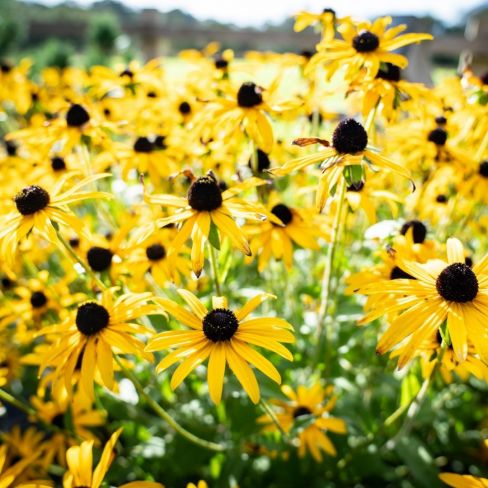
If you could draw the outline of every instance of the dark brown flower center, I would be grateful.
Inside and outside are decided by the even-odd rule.
[[[353,39],[353,46],[356,51],[364,53],[368,52],[372,52],[376,50],[379,46],[380,42],[378,36],[373,33],[369,31],[364,30],[357,35]]]
[[[295,408],[293,412],[293,418],[295,419],[302,416],[310,415],[313,413],[312,412],[308,407],[304,406],[299,406]]]
[[[71,127],[80,127],[87,123],[91,119],[86,109],[82,106],[78,104],[73,104],[68,110],[66,116],[67,125]]]
[[[231,310],[220,308],[211,311],[203,318],[203,331],[206,337],[213,342],[227,341],[231,339],[238,329],[239,323],[235,315]]]
[[[288,206],[285,205],[280,203],[280,204],[275,205],[271,210],[271,214],[272,213],[281,220],[284,225],[288,225],[293,219],[293,214]]]
[[[121,77],[125,77],[123,76],[130,78],[128,79],[133,79],[134,75],[134,74],[129,68],[125,68],[119,75]]]
[[[455,263],[446,267],[439,275],[436,281],[436,287],[440,296],[446,300],[461,303],[471,302],[478,294],[479,286],[476,275],[468,265],[464,263]]]
[[[88,263],[93,271],[103,271],[109,268],[112,262],[113,254],[109,249],[101,247],[95,246],[89,249],[87,253],[87,257]]]
[[[158,261],[162,259],[166,256],[166,251],[165,249],[162,245],[158,244],[154,244],[146,248],[146,254],[147,258],[151,261]]]
[[[482,177],[487,178],[488,178],[488,160],[481,162],[479,166],[479,173]]]
[[[6,276],[5,276],[1,278],[0,283],[2,288],[6,290],[10,289],[14,284],[14,281],[9,278]]]
[[[439,194],[438,196],[437,194],[436,201],[437,203],[441,203],[442,204],[447,203],[448,200],[447,196],[443,194]]]
[[[151,153],[153,149],[154,146],[152,142],[146,137],[139,137],[135,142],[133,146],[134,151],[138,153]]]
[[[17,152],[17,145],[12,141],[4,141],[6,151],[8,156],[16,156]]]
[[[262,88],[252,82],[246,82],[241,85],[237,94],[237,102],[240,107],[250,108],[259,105],[263,102],[262,92]]]
[[[47,207],[50,201],[50,197],[47,191],[37,185],[33,185],[25,188],[14,197],[14,201],[19,212],[23,215],[31,215]]]
[[[191,113],[192,110],[191,106],[188,102],[184,101],[182,102],[181,102],[178,108],[179,112],[183,115],[187,115]]]
[[[82,305],[78,308],[76,318],[76,325],[79,331],[83,334],[89,336],[97,333],[103,329],[108,325],[110,317],[108,312],[103,306],[94,302],[90,302]]]
[[[66,165],[65,161],[62,157],[56,156],[54,156],[51,160],[51,166],[54,171],[61,171],[66,169]]]
[[[444,146],[447,140],[448,135],[446,131],[444,129],[440,128],[436,128],[429,133],[428,137],[428,141],[432,142],[438,146]]]
[[[188,191],[187,197],[189,205],[194,209],[200,211],[211,211],[221,207],[223,200],[221,191],[215,179],[210,176],[205,176],[199,178],[193,182]]]
[[[41,308],[46,304],[48,300],[45,294],[41,291],[37,291],[32,293],[30,298],[30,302],[33,308]]]
[[[74,237],[69,239],[69,243],[71,247],[75,248],[79,247],[80,243],[80,239],[78,237]]]
[[[349,118],[342,121],[337,125],[332,138],[333,146],[339,154],[356,154],[363,151],[366,147],[368,143],[368,136],[364,128],[360,123],[353,119]]]
[[[221,57],[217,57],[219,58],[216,58],[214,64],[215,64],[215,68],[223,70],[227,69],[229,64],[227,60]]]
[[[417,220],[412,220],[404,223],[400,231],[400,235],[406,235],[408,231],[412,228],[413,238],[414,243],[424,243],[427,233],[427,229],[425,225],[421,221]]]

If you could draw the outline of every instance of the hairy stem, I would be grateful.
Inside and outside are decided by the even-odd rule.
[[[61,234],[57,228],[56,233],[59,241],[60,241],[69,257],[79,264],[85,271],[90,278],[96,283],[100,290],[104,290],[106,287],[104,283],[98,278],[88,265],[86,265],[83,261],[77,254],[71,246]]]
[[[219,279],[218,268],[216,253],[215,249],[212,244],[208,243],[211,264],[213,277],[214,280],[215,290],[218,296],[222,296],[220,283]]]
[[[179,434],[190,442],[203,448],[213,451],[221,452],[226,450],[226,446],[202,439],[187,430],[183,427],[160,405],[149,395],[145,391],[142,385],[139,381],[137,377],[132,371],[125,367],[118,357],[114,356],[117,363],[126,377],[133,383],[140,395],[156,414],[165,421]]]

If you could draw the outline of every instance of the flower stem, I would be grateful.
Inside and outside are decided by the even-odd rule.
[[[288,440],[288,435],[285,431],[282,426],[279,422],[277,418],[275,413],[268,403],[262,398],[260,398],[260,400],[259,404],[261,407],[270,418],[275,425],[279,431],[283,439]]]
[[[27,414],[32,416],[36,416],[36,412],[33,408],[19,400],[4,390],[0,388],[0,399],[8,403]]]
[[[133,383],[140,395],[157,415],[167,422],[175,431],[192,443],[206,449],[214,451],[221,452],[226,450],[226,446],[199,438],[195,435],[184,428],[162,407],[149,395],[145,392],[143,387],[136,376],[132,371],[125,367],[118,357],[114,355],[114,358],[126,377]]]
[[[318,355],[320,355],[322,350],[322,343],[321,339],[323,335],[323,341],[326,347],[328,346],[328,331],[325,322],[328,311],[330,299],[331,283],[333,274],[334,258],[338,242],[338,238],[342,212],[344,206],[346,189],[346,179],[342,177],[339,184],[339,190],[337,207],[332,229],[331,242],[328,249],[327,259],[325,265],[322,280],[322,288],[316,335],[318,343]]]
[[[104,290],[106,287],[104,283],[96,276],[89,266],[86,265],[77,254],[71,246],[61,234],[57,228],[56,233],[59,241],[60,241],[66,251],[68,255],[82,267],[90,278],[96,283],[100,290]]]
[[[45,428],[53,432],[60,433],[65,433],[65,430],[52,423],[47,423],[44,419],[40,418],[38,412],[33,408],[4,390],[0,387],[0,399],[7,403],[8,403],[37,421],[41,425]],[[78,435],[74,431],[70,429],[66,429],[73,438],[80,439]]]
[[[446,341],[443,341],[436,361],[431,371],[424,380],[417,394],[408,406],[408,410],[406,407],[401,407],[391,415],[384,423],[390,425],[406,410],[407,410],[407,415],[401,427],[395,436],[389,442],[395,446],[399,439],[408,435],[413,425],[415,417],[423,403],[427,394],[429,387],[436,372],[440,366],[444,355],[448,345]]]
[[[220,282],[219,283],[218,267],[216,254],[214,246],[209,242],[208,244],[209,248],[210,259],[212,268],[212,271],[215,287],[216,292],[218,296],[222,296]]]

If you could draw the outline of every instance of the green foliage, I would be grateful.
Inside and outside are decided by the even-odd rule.
[[[1,55],[4,55],[15,50],[18,46],[24,35],[25,31],[21,19],[16,10],[16,2],[13,0],[1,0],[0,25],[0,51]]]
[[[88,30],[88,41],[89,45],[92,49],[97,50],[104,56],[108,56],[114,53],[116,48],[116,42],[121,33],[120,26],[116,17],[109,14],[103,14],[91,19]]]
[[[48,40],[40,50],[37,60],[37,63],[42,66],[55,67],[62,69],[66,68],[71,65],[74,53],[74,48],[68,43],[53,39]]]

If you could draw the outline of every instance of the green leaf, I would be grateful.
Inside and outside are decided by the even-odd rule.
[[[210,229],[208,239],[210,243],[215,249],[219,250],[221,249],[220,244],[220,240],[218,231],[217,227],[212,220],[210,227]]]
[[[403,461],[408,469],[411,476],[416,482],[415,486],[419,487],[432,488],[441,486],[438,476],[438,472],[433,459],[423,443],[411,436],[400,439],[395,448],[397,453]]]
[[[346,179],[346,181],[349,186],[355,184],[359,183],[362,180],[363,176],[363,170],[362,165],[351,165],[346,167],[344,170],[344,176]]]

